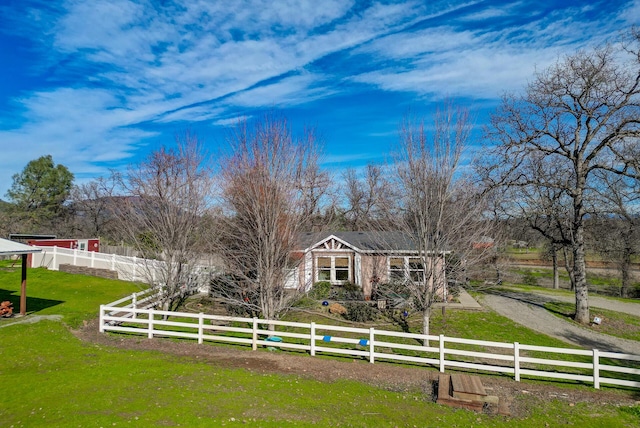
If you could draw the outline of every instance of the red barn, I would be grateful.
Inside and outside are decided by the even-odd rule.
[[[96,238],[92,239],[47,239],[29,240],[28,244],[32,246],[47,247],[54,247],[73,249],[77,249],[83,251],[100,252],[100,240]]]

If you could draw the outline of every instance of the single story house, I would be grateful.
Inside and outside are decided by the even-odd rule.
[[[349,282],[361,287],[365,298],[370,298],[375,284],[396,281],[424,281],[424,260],[418,248],[416,240],[409,234],[402,232],[363,232],[351,231],[347,232],[303,233],[300,239],[301,250],[297,255],[302,259],[298,267],[290,278],[287,285],[291,287],[310,289],[315,282],[328,281],[337,285]],[[442,275],[436,275],[436,292],[446,295],[445,261],[446,251],[437,256],[436,267],[441,270]]]

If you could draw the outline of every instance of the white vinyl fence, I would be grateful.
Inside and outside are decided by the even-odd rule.
[[[443,373],[447,367],[511,374],[517,382],[523,376],[570,380],[592,383],[598,390],[601,384],[640,388],[640,356],[604,351],[546,347],[521,344],[496,342],[380,330],[283,321],[177,312],[160,311],[144,305],[140,295],[134,295],[100,307],[99,331],[123,332],[146,335],[150,339],[154,337],[170,337],[192,339],[201,344],[205,341],[214,341],[248,345],[254,350],[261,346],[309,352],[312,357],[320,353],[345,355],[367,359],[371,363],[381,360],[393,360],[435,366]],[[422,346],[424,338],[429,340],[429,346]],[[267,326],[273,326],[274,330],[269,330]]]
[[[33,254],[31,267],[46,267],[52,270],[59,270],[60,264],[70,264],[70,265],[112,270],[117,272],[119,279],[135,282],[138,281],[145,283],[150,276],[154,281],[156,280],[155,271],[159,271],[160,267],[163,262],[152,260],[147,260],[134,257],[121,256],[113,254],[109,254],[56,247],[40,247],[42,252]],[[152,275],[147,275],[148,271]]]
[[[117,271],[119,279],[126,281],[152,283],[157,283],[162,276],[165,262],[132,257],[70,249],[55,247],[40,247],[42,252],[33,254],[31,267],[46,267],[52,270],[59,270],[60,264],[66,264]],[[203,280],[201,286],[208,284],[208,277],[209,269],[205,267],[198,267],[197,273],[203,273]]]

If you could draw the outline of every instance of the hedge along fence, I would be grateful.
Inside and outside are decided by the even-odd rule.
[[[254,351],[260,346],[309,352],[312,357],[321,353],[365,358],[371,363],[381,360],[399,361],[434,366],[442,373],[448,367],[510,374],[519,382],[521,376],[580,381],[593,384],[594,388],[599,389],[601,385],[610,385],[640,388],[640,356],[613,352],[527,345],[518,343],[507,343],[381,330],[273,320],[166,311],[116,306],[126,300],[122,299],[113,304],[100,306],[99,332],[113,331],[147,335],[149,339],[156,337],[170,337],[192,339],[201,344],[205,341],[250,345]],[[421,345],[426,338],[431,346]],[[274,330],[269,330],[267,326],[273,326]]]

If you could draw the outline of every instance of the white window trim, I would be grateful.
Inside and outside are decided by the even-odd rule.
[[[391,259],[403,259],[403,276],[405,281],[411,280],[411,271],[420,271],[415,269],[411,270],[409,266],[409,260],[418,258],[422,260],[423,266],[422,272],[424,277],[425,271],[424,266],[425,260],[419,256],[413,255],[408,256],[402,255],[391,255],[387,257],[387,277],[390,281],[392,280],[391,269]]]
[[[347,255],[325,255],[319,254],[315,256],[314,264],[315,266],[315,274],[314,272],[315,282],[320,281],[318,277],[319,271],[318,262],[318,258],[331,258],[330,277],[329,281],[333,284],[342,284],[353,281],[352,274],[352,258]],[[348,280],[336,280],[336,270],[335,259],[337,258],[347,258],[348,262]]]

